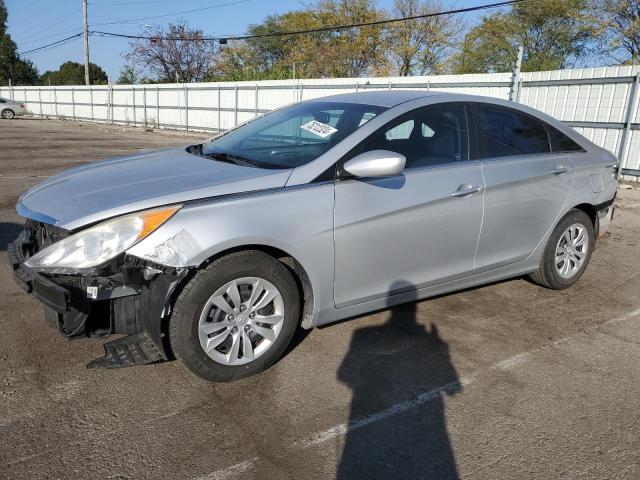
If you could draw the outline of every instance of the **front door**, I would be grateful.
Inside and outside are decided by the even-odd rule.
[[[474,256],[481,227],[483,210],[483,181],[480,163],[469,158],[467,116],[465,106],[455,105],[422,108],[400,117],[364,142],[350,157],[366,151],[379,149],[395,151],[406,156],[407,162],[404,175],[372,179],[344,179],[336,182],[334,220],[335,266],[334,298],[337,307],[344,307],[385,297],[395,292],[393,285],[405,285],[404,289],[419,288],[468,275],[474,270]]]

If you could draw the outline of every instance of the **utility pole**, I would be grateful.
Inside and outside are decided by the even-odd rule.
[[[89,67],[89,38],[88,25],[87,4],[87,0],[82,0],[83,4],[83,21],[84,43],[84,59],[85,79],[85,83],[87,86],[90,85]]]

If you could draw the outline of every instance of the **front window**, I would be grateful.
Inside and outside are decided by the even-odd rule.
[[[365,123],[386,109],[383,107],[353,103],[325,102],[320,101],[297,104],[265,115],[202,146],[201,154],[215,159],[262,168],[283,169],[295,168],[313,161]]]
[[[417,109],[393,121],[387,126],[364,142],[362,146],[355,154],[373,150],[387,150],[405,155],[407,170],[459,162],[469,158],[467,121],[465,107],[458,105],[447,105]]]

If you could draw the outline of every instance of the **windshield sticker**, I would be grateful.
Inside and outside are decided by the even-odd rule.
[[[313,120],[299,127],[310,132],[322,138],[325,138],[329,136],[338,131],[338,130],[329,125],[320,122]]]

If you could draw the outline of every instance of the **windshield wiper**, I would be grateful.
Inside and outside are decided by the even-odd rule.
[[[248,166],[261,167],[260,163],[254,160],[243,157],[222,152],[215,152],[211,153],[207,153],[202,155],[217,160],[238,165],[243,166]]]
[[[248,158],[224,152],[203,153],[203,156],[209,157],[217,160],[242,166],[248,166],[265,169],[286,169],[291,167],[286,165],[273,163],[264,163]]]

